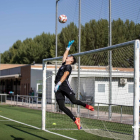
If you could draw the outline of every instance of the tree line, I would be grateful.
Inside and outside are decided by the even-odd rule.
[[[38,35],[32,39],[33,38],[28,38],[23,41],[17,40],[12,46],[9,50],[1,54],[1,63],[20,64],[30,64],[34,61],[37,63],[42,63],[42,59],[55,57],[55,34],[45,33],[44,32],[40,35]],[[100,48],[108,46],[108,21],[105,19],[101,19],[97,21],[96,20],[92,20],[87,23],[84,24],[86,25],[81,25],[81,52]],[[125,21],[124,21],[120,19],[116,20],[112,20],[112,45],[121,43],[136,39],[140,39],[140,24],[136,24],[132,21],[127,20]],[[78,32],[79,34],[78,27],[72,22],[64,28],[63,27],[61,31],[58,35],[58,56],[62,56],[66,48],[69,41],[71,40],[75,40],[75,41],[70,51],[71,54],[79,52],[78,51],[78,37],[79,39]],[[126,63],[124,64],[128,66],[133,66],[132,61],[133,54],[130,54],[128,51],[133,51],[132,47],[130,47],[126,52],[126,49],[122,55],[119,51],[114,52],[114,56],[116,57],[113,62],[115,66],[122,66],[122,63]],[[105,56],[109,54],[102,52],[104,53],[94,54],[90,59],[89,65],[107,65],[108,61],[107,56]],[[81,58],[81,63],[85,64],[84,60],[90,58],[87,56],[83,56],[85,57]],[[126,62],[121,62],[120,57],[121,59],[124,55],[124,61],[126,58]],[[101,60],[106,59],[104,62]],[[123,54],[125,53],[126,55]]]

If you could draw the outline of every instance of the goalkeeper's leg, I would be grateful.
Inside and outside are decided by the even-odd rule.
[[[84,103],[79,100],[76,99],[74,94],[70,94],[68,97],[73,104],[81,105],[82,106],[92,111],[94,111],[94,107],[90,105]]]
[[[81,129],[80,122],[80,118],[75,118],[75,117],[70,110],[66,107],[65,106],[65,100],[57,100],[57,102],[59,106],[60,109],[66,114],[74,121],[78,128],[79,129]]]
[[[60,109],[66,114],[74,121],[76,120],[76,119],[69,109],[66,107],[65,106],[65,100],[57,100],[58,106],[59,104],[59,109]]]

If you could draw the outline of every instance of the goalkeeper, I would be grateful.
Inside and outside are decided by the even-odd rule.
[[[70,48],[74,41],[74,40],[70,41],[69,40],[68,47],[66,49],[65,53],[64,53],[62,61],[62,65],[59,69],[55,79],[55,83],[56,85],[54,89],[55,94],[57,103],[58,103],[60,109],[66,114],[74,121],[78,128],[79,129],[81,129],[80,123],[80,119],[79,118],[75,118],[75,117],[70,110],[66,107],[65,106],[65,96],[70,99],[70,101],[74,104],[80,105],[92,111],[94,111],[94,108],[91,106],[84,103],[79,100],[76,100],[75,95],[75,94],[70,86],[69,81],[68,83],[68,79],[71,73],[72,69],[71,65],[76,63],[76,60],[74,56],[73,55],[69,56],[68,55]]]

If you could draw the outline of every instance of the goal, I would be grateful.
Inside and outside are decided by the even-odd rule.
[[[140,45],[139,40],[134,40],[132,41],[126,42],[119,44],[102,48],[97,49],[73,54],[77,59],[80,58],[80,67],[77,65],[72,66],[73,70],[69,79],[70,84],[76,94],[76,98],[86,103],[94,106],[95,110],[91,112],[85,108],[74,105],[66,98],[66,106],[72,111],[75,116],[79,116],[81,119],[81,123],[84,130],[89,133],[96,135],[118,139],[132,139],[138,140],[139,136],[139,49]],[[76,127],[72,121],[62,111],[58,109],[55,101],[54,90],[53,92],[54,86],[55,70],[55,66],[53,62],[61,61],[62,57],[60,57],[43,59],[43,93],[42,100],[42,129],[58,129],[65,130],[69,129],[76,130]],[[109,54],[110,50],[112,54],[112,58],[113,59],[109,60]],[[60,66],[61,63],[57,65],[57,71]]]

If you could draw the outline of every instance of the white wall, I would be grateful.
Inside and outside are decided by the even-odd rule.
[[[133,81],[128,79],[130,79],[131,78],[126,78],[129,80],[128,81],[125,85],[121,85],[119,81],[119,78],[113,78],[112,81],[112,104],[126,105],[133,106],[133,93],[129,93],[128,90],[128,86],[129,84],[133,84]],[[96,77],[95,86],[95,102],[106,103],[110,102],[109,101],[109,82],[106,78],[106,81],[104,78],[100,79],[102,78],[98,78],[98,81]],[[105,84],[105,92],[98,92],[98,85],[101,84]]]
[[[31,86],[35,93],[36,96],[37,92],[37,82],[41,80],[44,80],[42,79],[43,73],[42,69],[31,69]],[[53,83],[52,78],[52,71],[47,71],[46,76],[46,97],[51,99],[54,95],[53,91],[52,90],[52,81]]]
[[[92,77],[93,75],[89,74],[91,75],[87,77],[87,75],[81,73],[80,84],[80,91],[82,95],[89,96],[93,96],[94,100],[94,102],[107,103],[109,103],[109,78],[105,77]],[[119,83],[119,79],[121,78],[117,77],[119,78],[113,78],[112,81],[112,104],[129,105],[133,105],[133,93],[128,93],[128,86],[129,84],[133,84],[133,78],[127,78],[127,83],[124,85],[120,85]],[[46,87],[47,99],[55,99],[54,88],[55,84],[54,86],[55,75],[53,75],[53,71],[51,70],[49,71],[47,71],[47,77],[49,77],[46,81]],[[37,88],[36,85],[38,80],[42,80],[42,70],[35,69],[31,69],[31,86],[36,93]],[[77,75],[76,73],[72,73],[69,79],[70,84],[75,93],[77,94],[78,90],[78,81]],[[98,89],[98,85],[101,84],[105,84],[105,91],[103,92],[99,92]]]
[[[109,85],[108,78],[97,78],[96,76],[95,81],[95,102],[100,103],[108,103],[109,99],[109,95],[108,97],[109,93]],[[104,84],[105,86],[105,91],[103,92],[98,92],[98,88],[99,84]]]
[[[112,102],[113,104],[128,105],[133,106],[133,93],[129,93],[128,90],[128,84],[133,84],[133,82],[128,82],[124,85],[117,84],[120,82],[116,81],[113,81],[112,84],[113,89],[112,90]]]
[[[36,96],[37,90],[37,82],[38,80],[42,80],[42,72],[44,72],[40,69],[31,69],[31,86],[34,91],[34,92]]]

